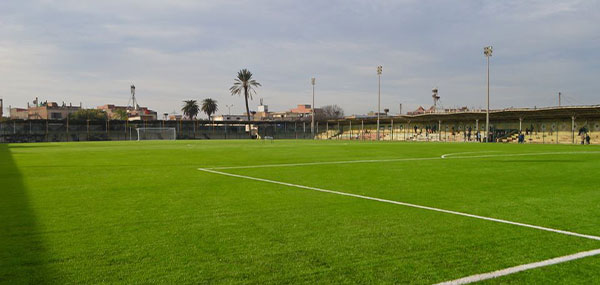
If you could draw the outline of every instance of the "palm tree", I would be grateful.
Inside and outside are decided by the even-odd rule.
[[[183,106],[181,110],[185,116],[191,119],[195,118],[199,112],[199,108],[198,104],[196,100],[185,100]]]
[[[210,98],[207,98],[202,101],[201,110],[208,115],[210,121],[211,119],[211,115],[216,113],[217,110],[218,112],[218,108],[217,101]]]
[[[248,69],[243,69],[238,72],[233,85],[230,89],[231,95],[241,95],[242,91],[245,99],[245,103],[247,116],[248,121],[250,121],[250,112],[248,104],[248,98],[252,99],[252,93],[257,94],[253,87],[259,87],[262,85],[256,81],[252,78],[252,74]]]

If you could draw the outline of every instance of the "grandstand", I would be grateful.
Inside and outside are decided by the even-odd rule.
[[[590,135],[592,143],[598,144],[600,140],[600,105],[580,106],[537,108],[514,108],[495,111],[490,112],[490,132],[494,134],[494,142],[516,143],[518,134],[523,132],[526,143],[581,143],[581,133],[586,133]],[[449,113],[431,113],[416,115],[405,115],[381,119],[381,139],[399,141],[433,141],[456,142],[472,142],[477,141],[477,133],[484,137],[485,127],[485,112],[466,111]],[[372,140],[376,139],[376,119],[347,119],[325,122],[325,129],[318,133],[317,139],[347,139]]]

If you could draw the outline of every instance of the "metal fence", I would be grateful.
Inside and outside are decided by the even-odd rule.
[[[528,119],[518,120],[504,120],[490,121],[490,142],[518,143],[518,134],[524,134],[524,143],[553,144],[577,144],[586,143],[586,136],[590,137],[590,144],[600,144],[600,119],[550,120]],[[485,124],[478,121],[428,121],[418,122],[386,120],[380,123],[379,138],[385,141],[419,141],[442,142],[476,142],[485,140]],[[347,120],[349,121],[326,122],[325,128],[321,128],[317,134],[317,139],[350,140],[377,140],[377,126],[373,121],[359,120]]]
[[[175,128],[177,139],[249,139],[250,135],[245,122],[174,121],[78,121],[56,120],[5,120],[0,123],[0,142],[52,142],[85,141],[137,140],[136,128]],[[491,142],[517,142],[518,133],[524,134],[525,143],[559,144],[580,144],[588,135],[592,144],[600,144],[600,118],[570,119],[528,119],[514,120],[506,119],[490,121]],[[486,125],[480,120],[449,120],[445,121],[423,120],[416,122],[404,119],[399,120],[387,119],[380,122],[380,140],[391,141],[474,142],[483,140]],[[377,140],[376,122],[372,120],[356,120],[322,121],[315,123],[315,138],[333,140]],[[266,122],[257,121],[250,124],[257,138],[271,137],[275,139],[313,139],[310,122]]]
[[[250,135],[245,122],[220,122],[198,121],[119,121],[113,120],[107,121],[37,120],[6,120],[0,122],[0,142],[56,142],[79,141],[98,141],[137,140],[136,128],[175,128],[177,139],[249,139]],[[312,139],[310,122],[251,122],[250,125],[256,138],[261,138],[268,136],[277,139]]]

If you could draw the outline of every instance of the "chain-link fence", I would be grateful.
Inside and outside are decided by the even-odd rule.
[[[595,119],[570,119],[554,120],[550,119],[490,120],[489,142],[519,143],[519,134],[522,134],[522,143],[557,144],[579,144],[583,143],[600,144],[600,118]],[[485,141],[485,121],[476,120],[468,121],[429,121],[413,122],[405,120],[399,120],[388,119],[380,121],[379,134],[379,139],[389,141],[474,142]],[[317,134],[317,139],[344,140],[377,140],[377,125],[371,120],[347,120],[335,122],[326,122],[326,128]]]
[[[310,122],[253,122],[249,125],[243,122],[175,121],[137,121],[133,122],[125,121],[78,121],[56,120],[5,120],[0,123],[0,142],[52,142],[85,141],[130,140],[137,140],[137,128],[175,128],[177,139],[248,139],[252,137],[257,138],[271,137],[275,139],[313,139]]]
[[[57,120],[7,120],[0,122],[0,142],[55,142],[78,141],[137,140],[136,128],[175,128],[177,139],[249,139],[251,132],[254,138],[295,139],[360,140],[377,140],[377,125],[375,120],[352,120],[324,121],[315,123],[313,136],[310,121],[288,122],[253,122],[249,125],[243,122],[175,121],[79,121]],[[496,142],[517,143],[520,137],[524,143],[557,144],[578,144],[583,143],[600,144],[600,117],[549,119],[490,119],[490,141]],[[485,120],[478,119],[468,120],[459,119],[449,120],[420,119],[416,120],[387,118],[380,121],[379,136],[380,140],[393,141],[476,142],[485,140]]]

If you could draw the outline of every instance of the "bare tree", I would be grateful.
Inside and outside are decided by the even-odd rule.
[[[327,105],[320,108],[320,112],[316,112],[316,118],[321,119],[336,119],[343,118],[344,116],[344,110],[340,107],[337,105]]]

